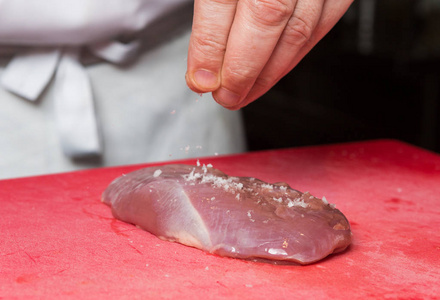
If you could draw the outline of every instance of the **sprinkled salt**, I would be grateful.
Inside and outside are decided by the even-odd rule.
[[[286,191],[287,189],[288,188],[284,186],[280,186],[280,188],[281,190]]]
[[[252,219],[252,215],[251,214],[252,210],[250,210],[247,212],[247,216],[248,216],[250,221],[252,222],[256,222],[254,221],[256,220]]]
[[[308,206],[308,204],[304,202],[304,200],[300,198],[297,198],[293,200],[289,199],[288,200],[288,205],[287,205],[289,208],[295,206],[304,207],[302,208],[307,208]]]
[[[273,189],[273,185],[269,184],[267,184],[263,183],[261,186],[263,188],[269,189]]]
[[[160,176],[162,172],[160,169],[158,169],[154,172],[153,177],[155,177],[155,178]]]
[[[211,164],[207,164],[208,169],[209,168],[212,168],[214,166]]]
[[[330,204],[329,203],[326,199],[326,198],[324,195],[322,198],[322,202],[326,205]]]
[[[200,161],[198,159],[196,163],[199,168],[200,165]]]
[[[280,197],[281,198],[277,198],[273,197],[273,200],[279,203],[282,203],[282,198]]]

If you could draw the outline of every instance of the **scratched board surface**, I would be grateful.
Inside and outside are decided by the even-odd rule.
[[[275,265],[218,257],[193,248],[160,240],[147,232],[113,218],[109,208],[100,202],[100,194],[115,177],[148,165],[142,165],[97,169],[60,174],[0,181],[0,299],[34,297],[47,299],[72,298],[125,298],[129,299],[162,298],[222,298],[329,299],[405,298],[438,299],[440,292],[440,156],[397,141],[380,140],[366,142],[249,153],[238,155],[200,159],[200,163],[209,163],[230,175],[255,177],[271,182],[285,181],[297,190],[308,191],[318,197],[324,196],[348,217],[354,236],[353,243],[347,251],[307,266]],[[183,163],[196,164],[196,160],[188,160]]]

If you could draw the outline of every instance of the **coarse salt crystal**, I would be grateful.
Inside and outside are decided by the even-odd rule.
[[[304,202],[304,200],[300,198],[298,198],[294,200],[293,201],[289,199],[288,205],[287,205],[289,208],[295,206],[304,207],[302,208],[307,208],[308,206],[308,204]]]
[[[155,177],[155,178],[160,176],[162,173],[163,172],[159,169],[158,169],[154,172],[153,177]]]
[[[326,198],[324,195],[322,198],[322,202],[326,205],[330,204],[329,203],[326,199]]]
[[[282,197],[278,198],[273,197],[273,200],[279,203],[282,203]]]
[[[261,186],[262,188],[273,189],[273,186],[269,184],[262,184]]]

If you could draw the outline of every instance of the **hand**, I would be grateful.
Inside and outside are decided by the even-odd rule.
[[[212,92],[214,99],[220,104],[229,109],[238,109],[247,105],[265,93],[299,63],[299,62],[338,21],[354,0],[195,0],[194,11],[193,29],[190,41],[186,79],[188,86],[194,91],[199,93]]]

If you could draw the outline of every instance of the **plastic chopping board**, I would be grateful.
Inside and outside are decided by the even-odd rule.
[[[114,178],[147,165],[117,167],[0,181],[0,298],[32,298],[52,299],[67,298],[146,299],[150,298],[209,299],[364,299],[373,298],[440,299],[440,156],[430,152],[396,141],[381,140],[365,142],[248,153],[237,155],[200,158],[200,163],[209,163],[230,175],[256,177],[269,182],[285,181],[299,191],[308,191],[320,198],[324,196],[345,214],[352,226],[353,242],[348,250],[308,266],[267,264],[220,257],[178,244],[160,240],[147,232],[113,218],[109,208],[100,202],[101,193]],[[196,165],[196,159],[182,162]]]

